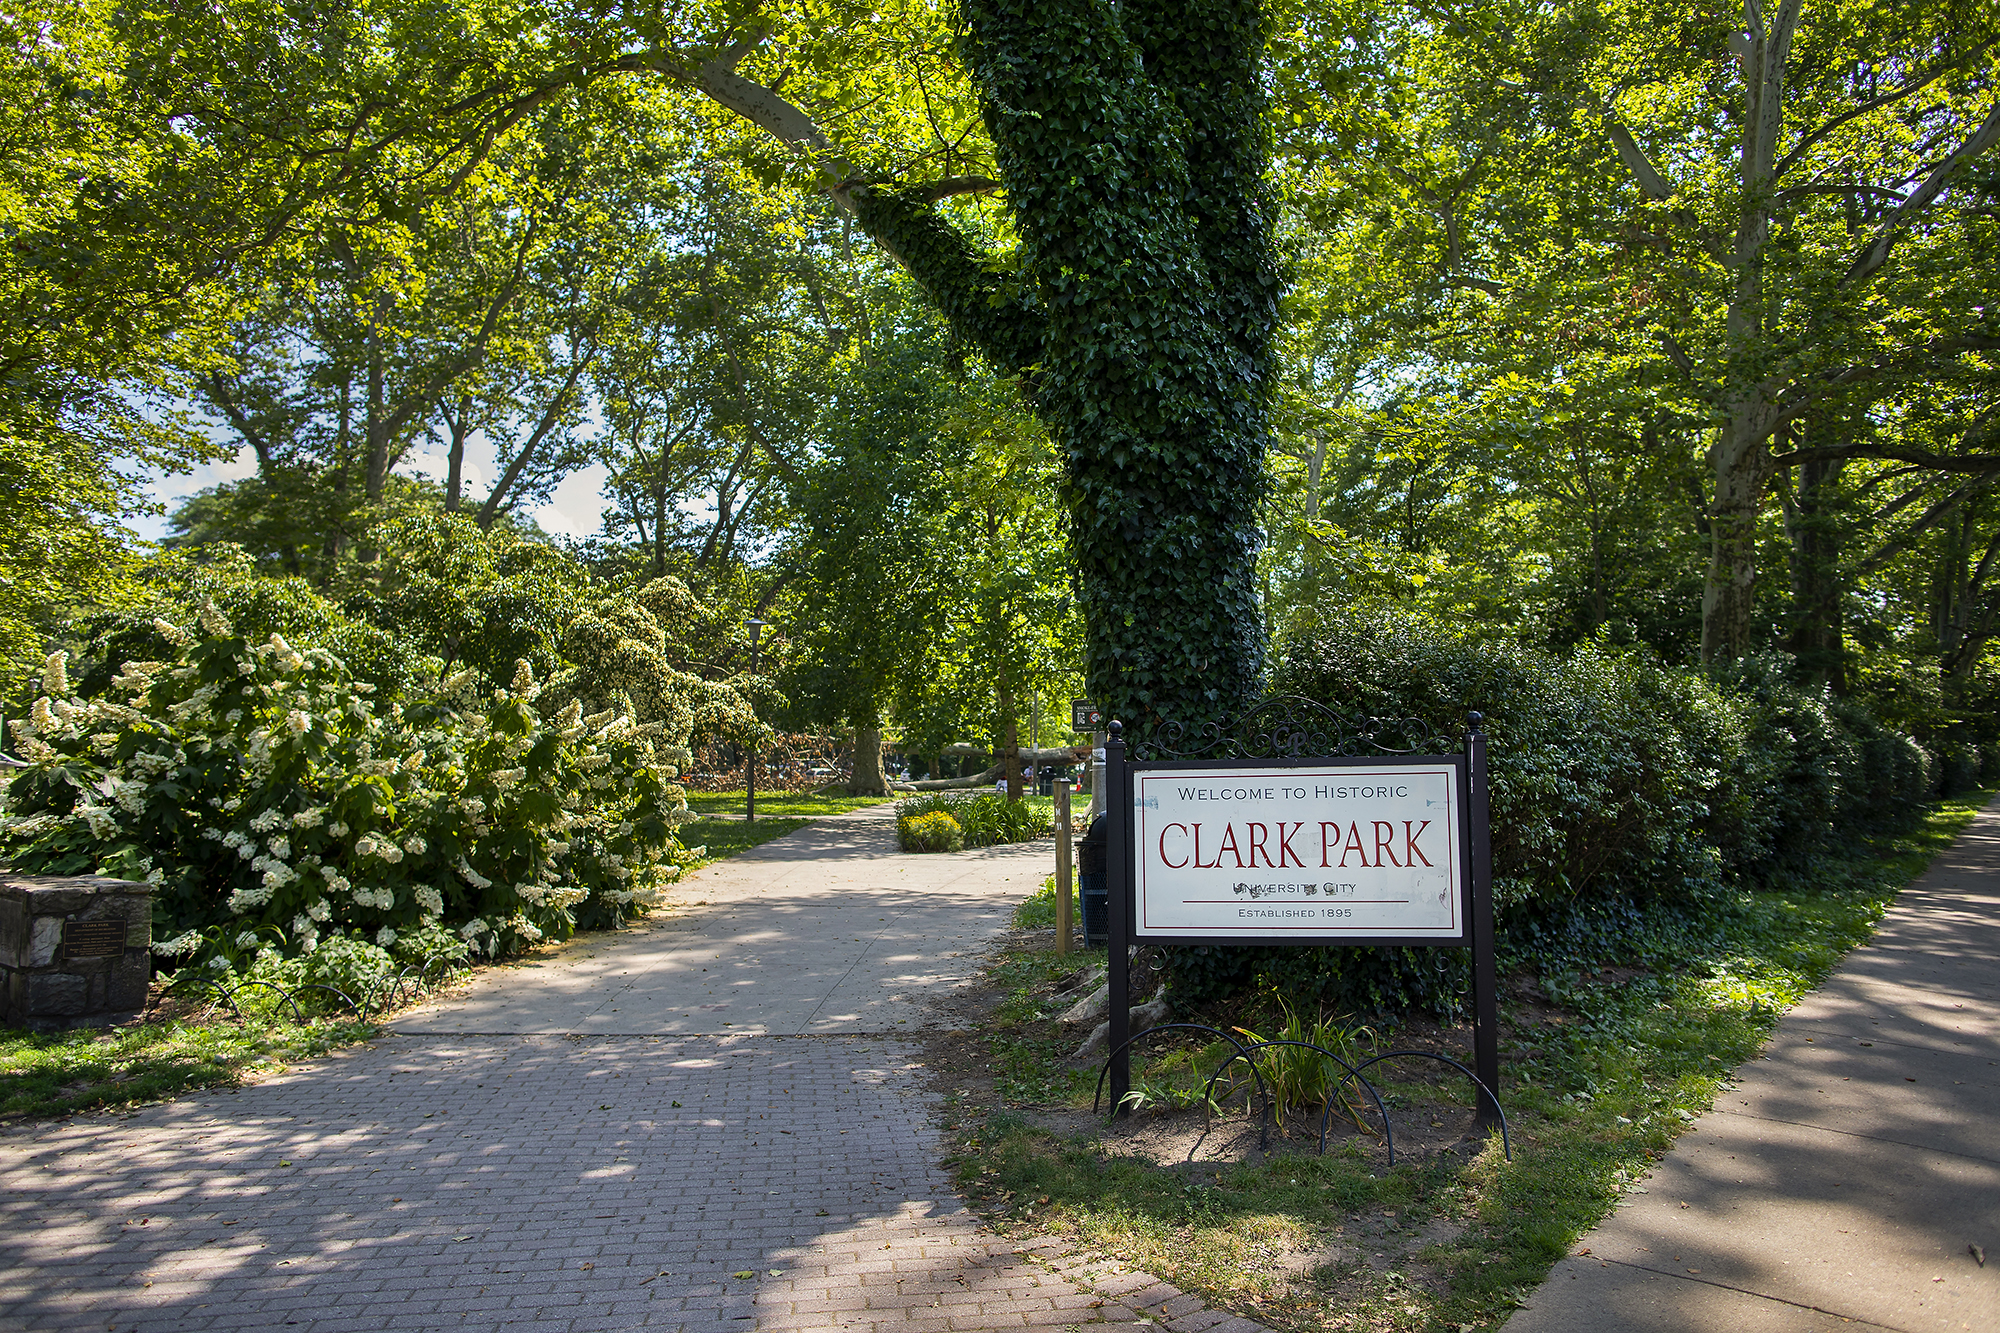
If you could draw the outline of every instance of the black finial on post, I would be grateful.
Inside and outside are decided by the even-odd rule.
[[[1467,715],[1468,730],[1473,733],[1480,733],[1484,715],[1478,711],[1469,711]]]
[[[1122,741],[1123,726],[1121,721],[1114,719],[1109,723],[1108,734],[1113,741]]]

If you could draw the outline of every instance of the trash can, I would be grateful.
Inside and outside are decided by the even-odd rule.
[[[1100,813],[1077,844],[1079,894],[1085,947],[1105,947],[1108,942],[1107,828],[1106,815]]]

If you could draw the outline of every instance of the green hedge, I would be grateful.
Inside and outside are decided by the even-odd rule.
[[[1491,763],[1494,889],[1503,949],[1515,965],[1551,965],[1560,958],[1632,952],[1641,938],[1698,927],[1701,913],[1736,888],[1811,871],[1816,860],[1866,829],[1906,821],[1939,787],[1937,757],[1875,721],[1861,706],[1796,686],[1781,656],[1754,657],[1716,675],[1661,664],[1643,652],[1589,646],[1564,656],[1494,637],[1461,633],[1412,615],[1323,615],[1296,628],[1282,645],[1271,689],[1312,699],[1347,715],[1413,716],[1456,728],[1472,710],[1484,714]],[[1179,948],[1168,951],[1173,990],[1184,1004],[1202,1004],[1246,985],[1274,986],[1297,999],[1367,1010],[1415,1006],[1448,1013],[1463,995],[1463,956],[1448,950]]]

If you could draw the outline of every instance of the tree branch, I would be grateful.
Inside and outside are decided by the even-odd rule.
[[[1959,171],[2000,140],[2000,105],[1996,105],[1977,130],[1918,186],[1888,218],[1868,245],[1858,252],[1838,283],[1843,286],[1865,279],[1885,263],[1895,240],[1913,215],[1930,204],[1945,188]]]
[[[1642,192],[1655,201],[1663,202],[1672,196],[1673,190],[1662,174],[1656,169],[1626,127],[1608,115],[1604,121],[1605,128],[1620,158],[1635,178]]]
[[[1921,79],[1863,103],[1831,119],[1803,136],[1786,155],[1775,164],[1773,178],[1781,177],[1809,149],[1828,134],[1855,119],[1914,94],[1948,74],[1978,59],[1997,39],[1991,38],[1955,61],[1942,65]]]

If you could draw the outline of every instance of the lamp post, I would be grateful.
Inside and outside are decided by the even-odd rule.
[[[756,785],[755,776],[757,748],[754,738],[749,742],[746,763],[746,822],[754,822],[756,817],[755,802]],[[751,645],[751,660],[750,675],[758,675],[760,633],[768,624],[754,616],[743,623],[749,633]]]

